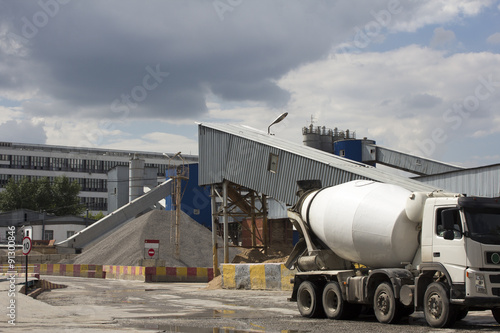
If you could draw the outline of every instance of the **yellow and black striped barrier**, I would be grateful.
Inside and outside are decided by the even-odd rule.
[[[260,263],[258,264],[222,264],[222,271],[223,288],[228,289],[242,289],[265,290],[293,290],[293,285],[289,282],[295,276],[295,271],[287,269],[284,264],[278,263]]]

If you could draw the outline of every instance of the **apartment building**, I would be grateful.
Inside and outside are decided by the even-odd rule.
[[[144,182],[145,186],[154,186],[165,180],[167,169],[181,163],[177,160],[169,158],[175,154],[138,151],[114,150],[109,149],[60,146],[37,144],[28,144],[8,142],[0,142],[0,191],[4,188],[10,179],[21,180],[24,176],[33,179],[47,177],[51,179],[64,175],[72,181],[77,181],[81,188],[80,196],[82,202],[90,212],[108,212],[111,206],[113,210],[123,205],[123,199],[119,203],[117,193],[128,192],[129,181],[128,172],[117,172],[116,168],[122,169],[129,166],[131,160],[134,156],[144,160],[145,176]],[[186,163],[194,163],[198,162],[198,155],[181,155]]]

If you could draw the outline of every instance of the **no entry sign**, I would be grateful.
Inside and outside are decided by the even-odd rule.
[[[147,239],[145,239],[145,243],[144,256],[145,259],[158,259],[159,249],[159,240]]]

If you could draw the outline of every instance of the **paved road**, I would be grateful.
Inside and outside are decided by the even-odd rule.
[[[91,279],[46,276],[41,277],[52,282],[66,284],[69,288],[53,290],[42,294],[35,300],[23,295],[16,294],[16,326],[8,325],[7,308],[10,297],[3,297],[8,295],[9,281],[0,281],[0,309],[6,314],[1,316],[0,332],[119,332],[124,331],[143,332],[270,332],[291,333],[314,332],[372,332],[376,331],[391,332],[433,332],[438,331],[427,326],[421,314],[414,314],[397,325],[384,325],[377,322],[374,317],[365,316],[355,321],[332,321],[325,319],[307,319],[300,316],[294,303],[287,302],[290,293],[277,291],[223,290],[207,290],[205,284],[169,283],[146,283],[131,281]],[[452,330],[440,330],[440,332],[498,332],[500,328],[489,312],[472,312]]]

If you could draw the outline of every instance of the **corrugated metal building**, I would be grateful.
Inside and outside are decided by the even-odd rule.
[[[494,165],[449,172],[433,175],[416,177],[414,179],[429,185],[445,189],[451,192],[464,193],[470,196],[500,197],[500,164],[496,164]]]
[[[290,142],[249,127],[241,125],[199,123],[199,185],[217,184],[227,180],[265,194],[285,203],[292,204],[296,202],[297,180],[318,179],[322,181],[323,186],[334,185],[357,179],[368,179],[401,186],[411,191],[432,191],[438,188],[432,185],[424,184],[418,181],[391,174],[375,168],[311,148]]]
[[[390,149],[373,144],[367,143],[363,143],[363,156],[366,157],[362,161],[366,163],[370,162],[374,162],[416,174],[421,175],[431,175],[460,170],[464,170],[464,168],[423,157],[412,155],[392,149]],[[368,152],[374,152],[374,154],[368,154]]]

